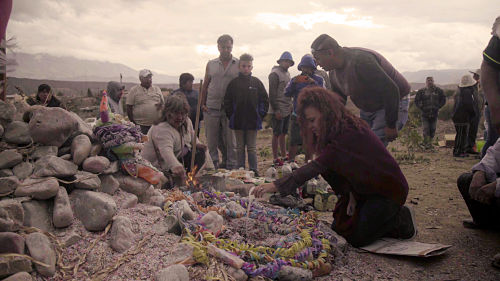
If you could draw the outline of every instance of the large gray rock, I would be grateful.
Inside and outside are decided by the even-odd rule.
[[[116,175],[116,179],[118,180],[121,189],[127,192],[134,194],[139,198],[139,202],[144,203],[148,203],[150,199],[154,194],[154,188],[146,181],[140,178],[135,178],[130,176],[120,175]]]
[[[101,181],[101,185],[98,191],[106,193],[111,195],[115,194],[118,189],[120,185],[117,179],[112,175],[99,175],[99,177]]]
[[[33,280],[30,274],[26,272],[19,272],[5,279],[2,280],[4,281],[31,281]]]
[[[62,108],[52,107],[51,108],[38,106],[33,106],[30,110],[33,114],[29,123],[29,128],[30,134],[34,142],[44,145],[53,145],[59,147],[66,142],[69,137],[77,131],[79,126],[78,121],[74,119],[72,114]]]
[[[8,124],[6,128],[5,127],[5,132],[3,137],[6,142],[14,144],[23,145],[30,144],[32,140],[29,132],[28,125],[27,123],[20,121],[13,121],[12,123]]]
[[[77,129],[73,134],[73,136],[75,136],[83,134],[88,136],[92,139],[94,137],[92,127],[83,120],[80,116],[73,112],[69,111],[69,115],[77,122]]]
[[[168,256],[164,257],[166,258],[166,264],[176,264],[181,262],[187,259],[192,257],[194,249],[194,246],[190,245],[191,244],[180,243],[176,243],[174,247]]]
[[[12,150],[7,150],[0,152],[0,169],[11,168],[20,163],[23,159],[21,154],[16,151],[18,150],[10,149]]]
[[[73,231],[70,231],[72,232],[66,234],[63,240],[63,243],[64,247],[69,247],[79,242],[82,238],[79,234]]]
[[[190,207],[187,201],[186,200],[182,200],[175,203],[181,212],[182,214],[182,218],[186,220],[192,220],[196,218],[196,214],[194,212]]]
[[[0,232],[0,253],[11,253],[24,254],[25,244],[25,239],[20,235],[16,233],[10,232]]]
[[[160,271],[155,274],[155,280],[158,281],[189,281],[189,274],[187,270],[184,265],[176,264],[177,265],[172,265]]]
[[[113,161],[115,162],[111,162],[108,168],[101,173],[105,174],[113,174],[118,172],[119,170],[119,161]]]
[[[3,127],[4,126],[14,120],[14,116],[16,112],[16,110],[15,106],[11,104],[4,101],[0,100],[0,123]]]
[[[19,184],[19,182],[18,178],[14,176],[9,176],[11,177],[4,177],[0,178],[0,195],[5,194],[7,194],[15,190]]]
[[[95,156],[99,155],[99,154],[102,150],[103,146],[99,143],[95,144],[93,144],[90,152],[90,157]]]
[[[89,156],[92,144],[88,136],[84,135],[77,135],[73,140],[71,146],[71,151],[72,159],[75,164],[79,165]]]
[[[70,196],[73,211],[76,216],[83,224],[88,231],[102,231],[111,220],[116,213],[117,209],[116,203],[110,195],[103,193],[84,190],[74,190]]]
[[[110,162],[106,157],[100,156],[91,156],[84,160],[82,166],[83,170],[93,173],[101,173],[109,167],[110,163]]]
[[[57,180],[53,178],[49,178],[35,179],[29,178],[31,179],[26,179],[23,183],[18,186],[14,194],[15,196],[19,197],[28,196],[36,199],[43,200],[51,198],[55,196],[58,192],[59,188],[59,184]]]
[[[136,195],[126,192],[122,192],[126,194],[124,194],[124,198],[120,206],[121,209],[125,209],[132,208],[136,206],[138,202],[138,198]]]
[[[20,202],[10,199],[0,200],[0,232],[9,231],[15,231],[19,230],[21,226],[23,226],[24,219],[25,215],[24,212],[23,207]]]
[[[214,211],[210,211],[201,218],[200,221],[207,229],[208,230],[215,234],[219,233],[222,229],[223,224],[223,220],[222,216],[221,216]]]
[[[58,147],[56,146],[38,146],[32,154],[31,157],[36,160],[45,156],[58,156]]]
[[[47,264],[49,266],[38,265],[40,264],[35,264],[36,269],[42,276],[49,277],[55,275],[56,253],[53,246],[51,242],[47,236],[38,232],[37,232],[26,235],[26,245],[32,258],[40,262]]]
[[[95,190],[100,188],[101,184],[101,181],[98,175],[88,172],[82,171],[78,171],[76,175],[76,180],[78,181],[74,183],[74,186],[79,189]]]
[[[55,227],[60,228],[70,226],[73,222],[73,213],[67,192],[64,187],[59,187],[59,190],[54,200],[53,213],[53,223]]]
[[[0,177],[7,177],[12,176],[14,175],[11,169],[0,169]]]
[[[110,244],[111,248],[120,253],[121,253],[129,249],[133,244],[135,237],[134,233],[132,231],[132,225],[130,219],[126,217],[122,216],[116,216],[113,220],[113,222],[110,233]]]
[[[4,257],[0,257],[0,278],[1,278],[14,274],[21,272],[31,272],[32,270],[32,264],[30,260],[26,258],[22,257],[14,257],[8,258]]]
[[[54,229],[52,223],[53,219],[52,218],[52,207],[49,201],[45,200],[32,200],[23,202],[22,203],[24,211],[24,226],[35,227],[48,232],[52,232]]]
[[[78,167],[73,163],[55,156],[46,156],[39,159],[35,164],[34,171],[34,175],[37,177],[66,177],[75,175],[77,173]]]
[[[34,167],[32,166],[34,165],[29,162],[21,162],[21,163],[17,165],[13,168],[13,172],[15,176],[21,180],[23,180],[27,178],[32,175]]]
[[[278,276],[278,280],[291,281],[309,281],[313,279],[312,272],[309,270],[297,267],[289,266],[282,266],[280,270]]]

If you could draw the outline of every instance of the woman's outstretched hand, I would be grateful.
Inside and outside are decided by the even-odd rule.
[[[278,190],[274,183],[268,183],[260,185],[256,187],[255,187],[252,193],[256,198],[260,198],[266,193],[271,193],[278,192]]]

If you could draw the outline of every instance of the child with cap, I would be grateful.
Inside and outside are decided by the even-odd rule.
[[[297,121],[297,116],[296,112],[298,95],[303,88],[313,86],[317,86],[324,87],[324,81],[322,77],[314,74],[316,68],[316,64],[313,57],[307,53],[302,58],[298,66],[298,70],[303,72],[301,74],[293,78],[285,89],[285,96],[293,98],[293,111],[290,122],[290,131],[289,161],[294,162],[297,151],[299,145],[302,145],[302,138],[301,138],[299,125]],[[306,161],[309,160],[311,155],[310,156],[306,150]]]
[[[270,101],[269,113],[272,114],[272,126],[273,132],[272,145],[272,149],[274,164],[282,167],[284,159],[286,162],[286,148],[285,139],[288,132],[289,122],[292,109],[292,98],[285,96],[285,89],[291,79],[288,70],[288,68],[294,65],[294,61],[290,52],[285,51],[277,61],[278,65],[273,67],[268,77],[269,81],[269,103]],[[278,152],[280,152],[282,158],[278,158]]]

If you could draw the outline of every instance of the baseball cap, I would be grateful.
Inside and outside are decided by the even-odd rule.
[[[148,69],[142,69],[141,71],[140,69],[139,76],[140,77],[146,77],[150,75],[153,75],[151,71]]]

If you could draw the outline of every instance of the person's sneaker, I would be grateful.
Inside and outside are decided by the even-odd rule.
[[[403,239],[410,239],[414,238],[417,234],[417,229],[414,212],[412,208],[408,206],[405,205],[401,207],[399,217],[398,238]]]
[[[278,158],[276,158],[273,162],[274,165],[277,166],[283,166],[284,163],[282,159]]]

